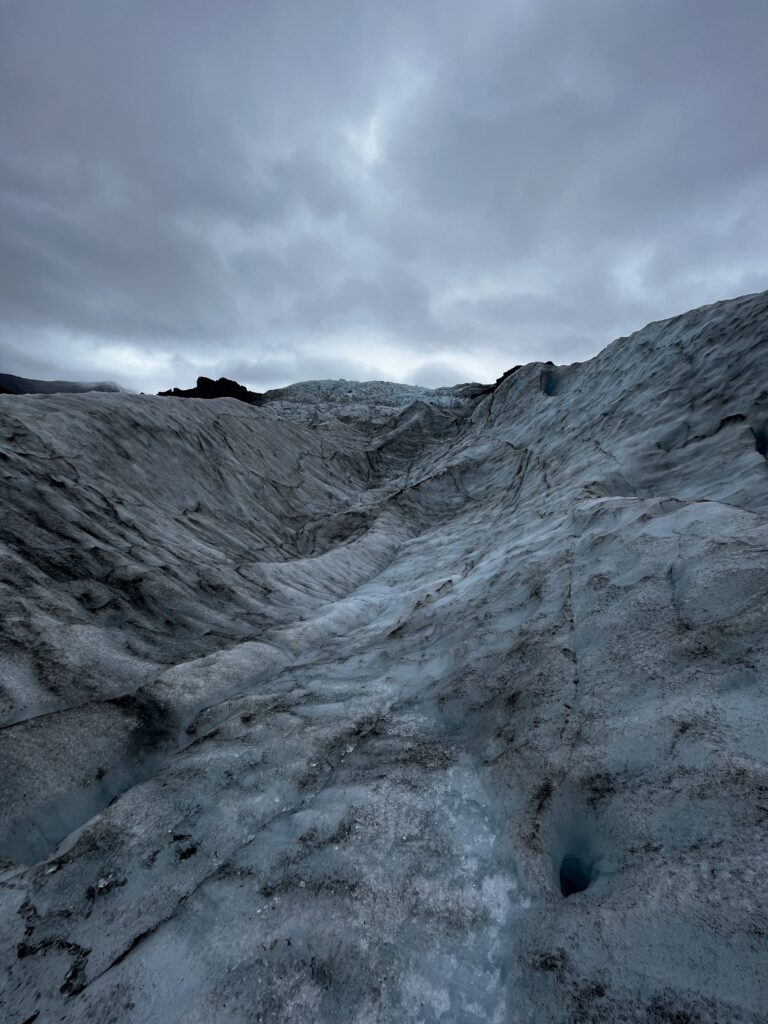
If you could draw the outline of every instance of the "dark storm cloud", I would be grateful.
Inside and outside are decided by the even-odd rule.
[[[768,287],[766,72],[764,53],[768,15],[764,0],[650,0],[622,5],[600,0],[379,3],[116,2],[26,2],[0,4],[0,355],[5,371],[40,376],[111,377],[144,389],[188,383],[198,373],[233,375],[255,389],[313,376],[386,377],[436,384],[496,375],[524,359],[578,360],[647,321],[729,295]]]

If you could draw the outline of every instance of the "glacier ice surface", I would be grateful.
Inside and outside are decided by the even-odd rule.
[[[10,1022],[505,1022],[634,1022],[692,1024],[764,1021],[768,999],[768,636],[767,292],[705,307],[620,338],[588,363],[522,366],[491,390],[471,386],[433,391],[384,383],[308,382],[268,394],[261,406],[106,393],[0,397],[0,611],[0,760],[4,794],[0,812],[0,1017]]]

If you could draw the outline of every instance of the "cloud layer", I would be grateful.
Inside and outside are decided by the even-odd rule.
[[[197,374],[232,376],[256,390],[312,377],[387,378],[435,385],[494,378],[513,363],[534,359],[568,362],[589,356],[618,335],[703,302],[768,287],[768,133],[766,126],[768,7],[763,0],[648,0],[623,5],[597,0],[355,2],[131,2],[5,0],[0,15],[0,370],[38,377],[110,378],[143,390],[189,385]]]

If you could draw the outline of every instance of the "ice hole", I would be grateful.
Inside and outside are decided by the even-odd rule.
[[[586,865],[576,854],[568,854],[563,857],[560,867],[559,876],[561,892],[564,897],[586,890],[594,877],[591,865]]]
[[[543,393],[547,396],[554,396],[557,392],[557,377],[552,371],[543,371],[541,375],[541,386]]]
[[[756,448],[759,453],[768,459],[768,419],[765,419],[758,427],[753,430]]]

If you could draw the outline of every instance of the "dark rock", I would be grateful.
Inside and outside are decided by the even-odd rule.
[[[261,404],[262,394],[250,391],[244,386],[239,384],[235,381],[222,377],[215,381],[206,377],[198,377],[196,387],[188,389],[175,388],[157,393],[163,397],[196,398],[208,399],[223,398],[233,398],[251,404]]]

